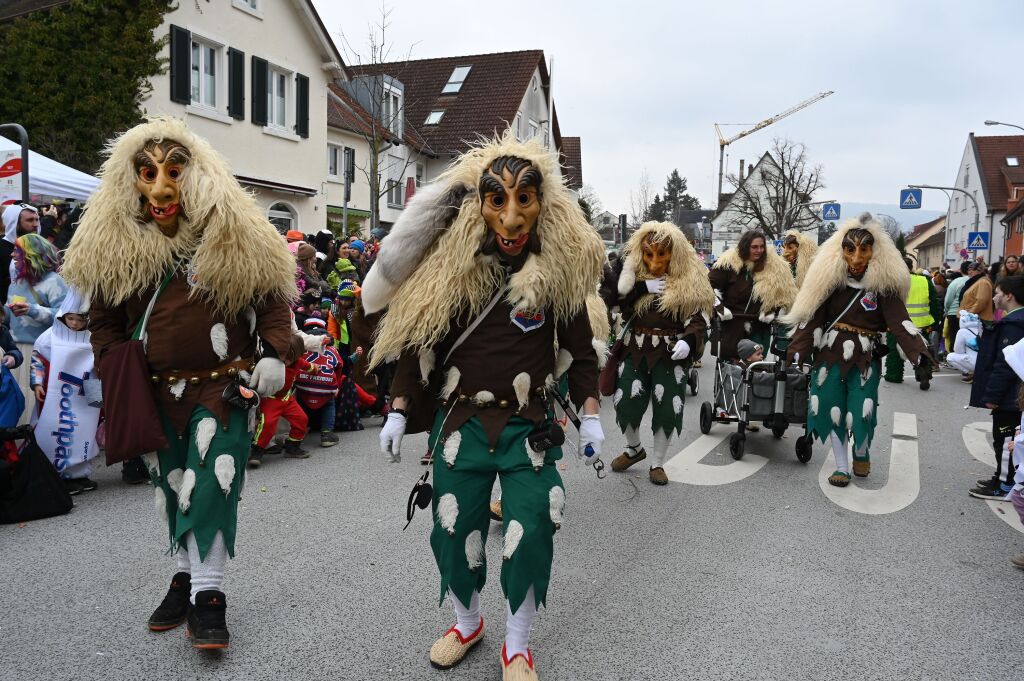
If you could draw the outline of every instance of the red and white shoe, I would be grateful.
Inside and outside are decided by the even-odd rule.
[[[484,632],[484,622],[481,616],[479,627],[473,633],[465,638],[454,625],[448,632],[434,643],[430,651],[430,662],[433,667],[444,670],[452,668],[462,661],[472,648],[476,646],[483,638]]]
[[[520,653],[513,656],[511,660],[508,659],[505,646],[503,643],[502,652],[503,681],[540,681],[535,669],[532,653],[528,648],[525,655]]]

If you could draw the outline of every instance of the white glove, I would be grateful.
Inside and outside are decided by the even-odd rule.
[[[599,415],[584,415],[580,417],[581,424],[579,431],[579,449],[578,454],[584,461],[588,465],[594,462],[600,456],[603,443],[605,438],[601,424]],[[593,452],[589,457],[586,453],[586,449],[589,444]]]
[[[732,320],[733,316],[732,312],[726,307],[722,307],[719,313],[719,315],[722,321],[728,321]]]
[[[285,364],[278,358],[266,357],[258,361],[249,380],[250,386],[260,395],[266,397],[272,396],[280,391],[285,386]]]
[[[645,281],[646,286],[649,293],[658,294],[663,293],[665,286],[665,280],[664,276],[659,278]]]
[[[396,463],[400,462],[400,453],[401,443],[406,431],[407,420],[405,415],[396,412],[392,410],[389,413],[386,421],[380,433],[380,442],[381,452],[390,455],[390,463]]]
[[[773,322],[775,318],[775,313],[772,312],[766,313],[763,312],[759,314],[759,320],[765,324],[769,324]]]
[[[678,361],[686,359],[690,353],[690,348],[684,339],[676,342],[671,355],[672,360]]]

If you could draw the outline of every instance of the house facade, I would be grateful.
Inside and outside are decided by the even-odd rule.
[[[772,176],[781,172],[778,165],[770,153],[766,152],[750,169],[745,177],[741,168],[740,183],[736,192],[720,196],[720,209],[711,221],[710,253],[714,259],[720,256],[728,249],[736,245],[743,233],[758,226],[746,211],[745,204],[752,196],[766,203],[768,199],[768,189],[763,179],[766,173]],[[800,206],[795,208],[792,223],[813,224],[813,228],[806,231],[813,239],[817,239],[819,219],[809,206]]]
[[[315,233],[327,225],[326,165],[328,84],[347,77],[342,58],[309,0],[220,0],[200,3],[178,3],[166,16],[154,37],[166,39],[167,72],[152,79],[153,91],[144,103],[145,112],[183,118],[198,134],[211,140],[228,161],[237,179],[252,192],[279,230],[297,229],[306,233]]]
[[[929,240],[935,235],[939,233],[945,234],[945,216],[941,216],[933,220],[923,223],[914,226],[910,233],[905,237],[905,252],[910,255],[916,258],[920,258],[919,250],[925,241]],[[939,264],[941,264],[941,254]]]
[[[984,257],[989,262],[997,260],[1006,252],[1008,233],[1002,221],[1006,216],[1009,202],[1024,191],[1024,136],[976,136],[970,133],[953,186],[963,191],[952,192],[947,214],[945,259],[946,263],[955,264],[972,255]],[[967,234],[975,230],[975,201],[977,205],[979,224],[976,230],[988,234],[989,249],[971,249]]]

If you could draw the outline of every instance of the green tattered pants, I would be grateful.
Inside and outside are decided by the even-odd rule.
[[[486,556],[484,548],[490,523],[489,502],[495,476],[500,478],[502,493],[503,531],[501,586],[513,612],[517,611],[532,585],[537,606],[545,603],[552,563],[555,525],[560,524],[564,505],[564,487],[554,464],[562,457],[561,447],[554,448],[539,456],[527,447],[526,440],[535,425],[524,419],[513,417],[502,433],[496,448],[492,451],[480,422],[474,417],[442,443],[438,441],[444,413],[438,412],[428,444],[434,455],[434,494],[432,506],[435,520],[430,542],[441,575],[440,598],[442,603],[449,588],[462,603],[469,603],[473,590],[481,591],[486,581]]]
[[[177,548],[186,532],[193,531],[200,553],[200,560],[204,560],[217,531],[222,532],[229,555],[233,557],[237,522],[237,507],[250,447],[250,435],[247,428],[247,415],[245,411],[231,408],[228,426],[221,425],[212,412],[198,405],[191,415],[186,432],[179,436],[165,415],[160,415],[170,448],[144,456],[155,490],[157,510],[167,519],[172,550]]]
[[[654,433],[662,432],[669,437],[682,431],[683,407],[687,386],[687,373],[682,364],[664,360],[657,361],[653,368],[648,368],[647,359],[643,358],[637,366],[628,354],[621,362],[617,390],[613,399],[617,423],[623,432],[628,428],[638,431],[648,406],[652,408],[652,429]]]
[[[871,443],[877,421],[878,388],[881,376],[879,360],[870,362],[866,374],[862,374],[855,368],[851,368],[845,377],[841,376],[841,366],[816,363],[813,368],[808,411],[808,425],[811,432],[824,444],[832,432],[845,441],[848,436],[852,437],[854,458],[859,458],[858,452],[864,452],[864,458]]]

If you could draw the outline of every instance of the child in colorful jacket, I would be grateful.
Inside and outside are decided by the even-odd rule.
[[[260,418],[254,434],[254,441],[248,462],[249,468],[257,468],[261,465],[263,456],[268,453],[277,453],[269,447],[277,431],[278,421],[282,418],[291,426],[284,447],[284,454],[286,458],[306,459],[311,455],[301,445],[308,431],[308,418],[295,396],[295,382],[300,372],[309,372],[311,367],[304,355],[285,368],[285,383],[283,388],[271,397],[262,398],[259,406]]]
[[[327,343],[320,351],[310,351],[303,356],[302,362],[308,364],[309,369],[299,372],[295,382],[296,392],[300,404],[310,419],[317,413],[320,417],[321,447],[331,447],[339,441],[333,431],[336,409],[335,401],[343,380],[343,360],[331,341]],[[311,318],[306,321],[303,331],[309,335],[327,335],[326,322],[318,318]]]

